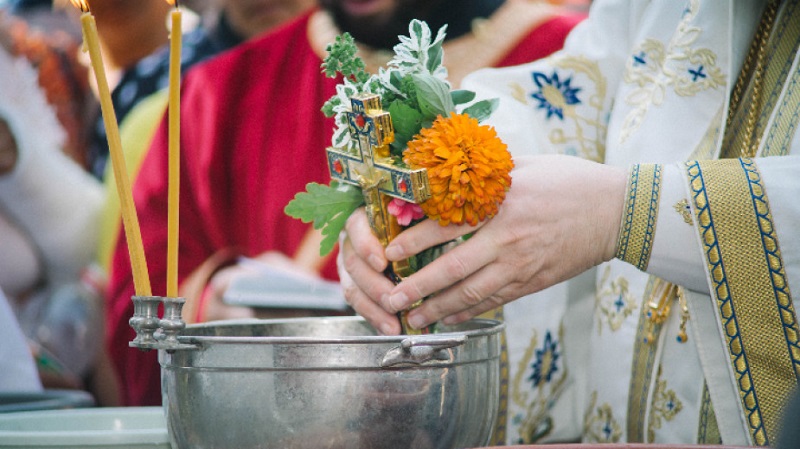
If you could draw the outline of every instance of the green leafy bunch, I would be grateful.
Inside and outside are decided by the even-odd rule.
[[[475,93],[467,90],[452,90],[447,78],[446,68],[442,65],[443,53],[442,45],[446,35],[446,26],[440,28],[435,38],[425,22],[413,19],[409,25],[409,36],[399,36],[400,43],[393,48],[394,56],[385,68],[380,68],[377,74],[369,74],[363,61],[358,55],[355,41],[348,32],[338,36],[326,49],[328,53],[322,64],[322,72],[329,77],[342,76],[342,82],[336,86],[336,93],[322,107],[323,115],[335,118],[336,127],[332,140],[333,147],[345,148],[355,144],[349,134],[347,115],[350,110],[350,97],[360,93],[372,93],[380,95],[383,108],[390,113],[395,131],[395,139],[390,146],[390,152],[395,164],[403,165],[402,156],[408,142],[424,128],[430,127],[439,115],[445,117],[475,99]],[[320,249],[322,255],[328,254],[334,247],[349,215],[364,203],[359,187],[332,182],[330,187],[310,182],[306,187],[306,192],[298,193],[285,209],[285,213],[306,223],[313,222],[314,229],[322,229],[323,239]],[[481,121],[489,116],[497,107],[497,99],[477,101],[461,111]]]

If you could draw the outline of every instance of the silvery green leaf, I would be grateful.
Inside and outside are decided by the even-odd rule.
[[[409,36],[399,36],[400,43],[393,48],[395,55],[388,65],[399,72],[403,76],[410,74],[426,72],[435,74],[441,77],[445,76],[442,72],[443,67],[441,66],[442,56],[441,45],[444,40],[446,25],[439,30],[435,40],[431,41],[431,30],[425,22],[414,19],[409,25]]]
[[[420,44],[419,49],[422,45],[429,45],[431,38],[431,33],[428,25],[424,22],[413,18],[409,25],[409,32],[413,39]]]
[[[442,65],[443,51],[441,45],[434,45],[428,48],[427,55],[426,67],[429,73],[433,73]]]
[[[499,104],[499,99],[495,98],[494,99],[484,100],[475,103],[463,110],[464,113],[476,119],[480,122],[489,117],[497,108]]]
[[[476,95],[474,92],[467,90],[455,90],[451,92],[451,96],[453,103],[457,105],[464,104],[468,103],[474,99]]]
[[[437,115],[448,116],[450,112],[455,110],[455,106],[450,95],[450,87],[448,83],[436,77],[429,74],[417,74],[412,76],[413,81],[417,91],[417,99],[419,106],[426,118],[435,118]]]
[[[336,129],[332,141],[333,146],[338,147],[342,147],[348,144],[350,140],[348,130],[348,124],[346,115],[350,110],[350,97],[359,92],[358,86],[347,79],[345,79],[343,83],[336,86],[336,95],[329,100],[325,106],[331,106],[335,117]]]

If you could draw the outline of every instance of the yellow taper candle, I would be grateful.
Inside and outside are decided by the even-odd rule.
[[[138,296],[152,296],[149,277],[139,225],[134,205],[131,186],[124,160],[118,126],[100,50],[98,34],[94,17],[90,12],[87,0],[71,0],[72,4],[81,9],[82,13],[80,18],[84,41],[84,50],[89,52],[92,68],[96,78],[98,94],[103,119],[106,131],[112,166],[120,199],[120,203],[123,225],[131,261],[135,291]]]
[[[169,159],[168,178],[168,236],[167,259],[167,297],[178,297],[178,242],[180,165],[180,112],[181,40],[181,12],[176,2],[176,7],[171,14],[169,77],[168,142]]]

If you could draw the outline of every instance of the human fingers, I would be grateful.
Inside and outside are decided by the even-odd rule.
[[[353,212],[347,220],[344,231],[345,235],[349,242],[356,256],[361,258],[367,262],[375,271],[383,271],[386,267],[388,263],[384,254],[384,249],[380,242],[372,231],[364,208],[362,207]]]
[[[341,282],[347,302],[352,308],[382,335],[398,335],[401,331],[401,327],[396,315],[388,312],[375,302],[357,286],[349,276],[346,275],[341,278]]]
[[[382,306],[381,299],[386,299],[394,284],[380,272],[377,271],[363,259],[357,255],[350,238],[345,236],[340,242],[340,250],[337,259],[337,264],[340,280],[347,303],[381,333],[387,335],[394,335],[399,334],[400,330],[399,322],[391,308]]]
[[[415,255],[426,249],[441,244],[452,241],[457,238],[475,231],[485,223],[480,223],[476,226],[460,225],[441,226],[436,220],[425,220],[405,230],[393,239],[387,246],[385,250],[385,255],[388,260],[395,261],[406,259]]]
[[[515,282],[502,288],[478,304],[472,307],[452,315],[446,316],[439,321],[446,325],[452,325],[464,322],[510,302],[516,298],[521,296],[519,283]]]
[[[472,238],[442,255],[422,269],[406,278],[392,290],[387,300],[392,307],[398,310],[404,310],[421,299],[442,291],[462,281],[496,259],[496,252],[497,246],[490,243],[479,233]],[[464,300],[474,304],[487,295],[492,293],[492,291],[473,290],[466,293],[470,296]]]
[[[409,312],[408,321],[413,328],[421,328],[441,320],[446,317],[451,319],[444,324],[454,324],[468,319],[511,301],[516,296],[505,296],[498,294],[512,277],[512,271],[499,264],[489,264],[472,275],[444,290],[437,293]]]

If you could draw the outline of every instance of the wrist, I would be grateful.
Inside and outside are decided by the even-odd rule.
[[[187,324],[205,321],[208,298],[211,294],[212,279],[218,272],[227,267],[235,264],[238,259],[240,252],[233,248],[225,248],[218,251],[210,257],[202,264],[190,274],[181,281],[179,289],[179,296],[186,298],[186,302],[183,311],[183,317]]]

